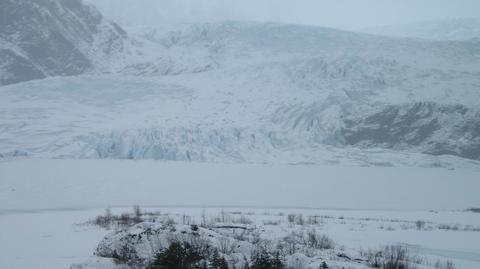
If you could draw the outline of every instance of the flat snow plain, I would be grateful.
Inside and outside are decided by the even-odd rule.
[[[367,248],[392,243],[406,243],[423,255],[436,258],[453,260],[459,268],[467,269],[480,267],[480,232],[473,230],[480,227],[480,215],[462,210],[480,204],[478,169],[466,169],[381,167],[284,165],[214,164],[149,161],[95,160],[31,160],[5,161],[0,163],[0,241],[9,243],[0,245],[0,267],[5,269],[28,268],[67,268],[73,263],[80,262],[91,256],[98,242],[108,231],[82,224],[100,214],[107,208],[120,212],[129,211],[132,205],[139,205],[150,210],[159,210],[163,213],[198,215],[204,210],[213,214],[223,209],[227,211],[257,212],[254,218],[268,212],[273,215],[280,212],[333,217],[323,226],[322,230],[340,244],[353,249]],[[416,220],[426,221],[434,229],[419,231],[413,228]],[[438,229],[440,225],[459,227],[457,231]]]

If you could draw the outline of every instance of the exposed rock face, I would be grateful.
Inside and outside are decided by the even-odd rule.
[[[422,152],[435,155],[454,155],[472,159],[480,159],[480,116],[478,112],[461,105],[444,105],[431,102],[423,102],[404,105],[390,105],[377,112],[370,114],[363,118],[345,120],[345,128],[342,132],[345,144],[368,147],[383,147],[393,149],[404,149],[415,148]]]
[[[110,57],[117,51],[122,49],[122,44],[126,34],[121,28],[114,24],[105,21],[102,16],[95,8],[83,4],[82,0],[2,0],[0,4],[0,85],[4,85],[51,76],[77,75],[93,69],[103,59]]]
[[[279,124],[286,130],[297,132],[312,145],[319,144],[328,144],[333,146],[348,147],[352,146],[363,149],[372,148],[416,152],[435,155],[451,155],[480,161],[480,110],[459,104],[443,104],[435,102],[411,102],[411,103],[356,107],[345,105],[337,107],[322,103],[316,103],[306,106],[301,105],[286,107],[278,110],[273,117],[274,123]]]

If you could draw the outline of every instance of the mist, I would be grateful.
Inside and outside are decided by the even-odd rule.
[[[266,21],[300,24],[318,25],[351,30],[356,30],[368,27],[408,23],[413,22],[450,19],[454,18],[477,17],[480,9],[480,1],[474,0],[459,0],[455,1],[447,0],[361,0],[269,0],[148,0],[85,0],[94,4],[108,17],[125,26],[154,25],[168,23],[233,20]]]

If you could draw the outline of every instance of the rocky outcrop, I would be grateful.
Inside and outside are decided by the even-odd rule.
[[[414,152],[436,155],[451,155],[480,161],[480,113],[477,109],[458,104],[443,104],[435,102],[415,102],[402,104],[380,105],[372,106],[336,105],[332,101],[333,105],[326,103],[314,103],[307,106],[300,105],[284,107],[276,111],[273,117],[273,122],[289,132],[296,132],[311,145],[324,144],[341,147],[352,147],[366,149],[373,148]]]
[[[345,127],[342,131],[342,136],[345,144],[366,147],[380,147],[392,149],[415,149],[421,152],[436,155],[453,155],[476,160],[480,160],[480,116],[478,112],[461,105],[447,105],[430,102],[421,102],[404,105],[389,105],[378,111],[361,118],[353,118],[345,121]]]
[[[117,51],[122,50],[123,40],[126,36],[125,32],[115,24],[105,21],[100,13],[94,8],[85,4],[80,0],[5,0],[0,2],[0,86],[50,76],[64,76],[81,74],[93,69],[101,61],[113,56]]]

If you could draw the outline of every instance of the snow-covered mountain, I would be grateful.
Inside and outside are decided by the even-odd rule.
[[[65,33],[84,32],[83,22],[98,18],[81,40],[95,40],[109,36],[108,42],[73,42],[73,44],[90,44],[87,50],[77,50],[86,60],[85,70],[69,64],[80,73],[91,68],[91,74],[74,77],[57,77],[0,87],[0,153],[3,158],[25,156],[48,157],[154,159],[168,160],[291,163],[334,163],[343,162],[367,165],[477,165],[479,163],[446,156],[437,158],[431,155],[450,155],[480,160],[480,136],[478,107],[480,98],[480,40],[437,41],[384,37],[320,27],[269,23],[240,22],[203,23],[142,29],[127,29],[128,34],[104,20],[87,6],[78,6],[79,1],[66,1],[60,6],[88,10],[69,28],[62,28]],[[106,47],[98,44],[109,44],[99,57],[97,49]],[[43,73],[43,75],[71,75],[60,73]],[[59,57],[58,64],[71,56]],[[17,35],[22,36],[24,29],[17,29]],[[55,23],[45,29],[57,29]],[[70,17],[62,14],[62,21]]]
[[[357,57],[394,60],[399,63],[417,67],[431,67],[447,69],[455,69],[476,70],[471,67],[478,67],[479,59],[478,40],[472,40],[453,42],[440,42],[424,40],[414,40],[382,37],[321,27],[298,25],[289,25],[273,23],[235,22],[230,21],[221,23],[204,23],[174,27],[164,27],[156,29],[133,29],[137,32],[141,32],[141,36],[157,44],[156,50],[169,49],[160,55],[178,57],[179,55],[193,57],[198,60],[200,55],[208,59],[213,59],[219,62],[229,61],[228,65],[262,61],[283,61],[287,59],[299,61],[321,57],[335,58],[346,57]]]
[[[5,0],[0,2],[0,85],[3,85],[52,76],[78,75],[102,66],[102,63],[111,61],[117,54],[123,50],[126,33],[116,24],[104,20],[101,14],[92,6],[84,5],[81,0]]]
[[[438,40],[467,40],[476,38],[480,38],[480,18],[458,18],[460,19],[455,19],[435,21],[430,21],[404,24],[375,27],[364,29],[362,31],[369,33],[387,36],[402,37],[408,37]]]

